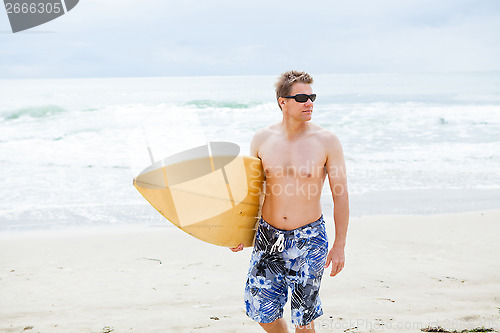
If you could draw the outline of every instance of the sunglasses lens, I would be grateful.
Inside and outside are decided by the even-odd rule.
[[[300,103],[304,103],[307,102],[308,98],[308,95],[304,94],[299,94],[295,96],[295,100]]]
[[[308,98],[309,100],[310,98],[311,102],[314,102],[316,98],[316,94],[306,95],[308,94],[297,94],[293,96],[286,96],[283,98],[293,98],[296,102],[303,103],[307,102]]]
[[[299,94],[295,96],[295,100],[300,103],[304,103],[307,102],[308,99],[311,99],[312,102],[314,102],[316,98],[316,94],[306,95],[308,94]]]

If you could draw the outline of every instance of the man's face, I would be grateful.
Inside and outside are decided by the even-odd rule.
[[[305,103],[301,103],[296,101],[292,98],[280,98],[283,114],[288,117],[298,120],[307,121],[311,120],[313,108],[313,103],[309,98]],[[293,96],[297,94],[305,94],[309,95],[313,93],[312,88],[310,84],[302,83],[296,83],[292,85],[292,87],[289,96]]]

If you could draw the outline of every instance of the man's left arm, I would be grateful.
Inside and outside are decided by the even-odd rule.
[[[326,171],[328,176],[334,204],[335,238],[333,245],[327,257],[325,268],[332,264],[330,276],[335,276],[343,269],[345,261],[345,256],[344,251],[349,220],[349,204],[347,184],[347,179],[345,163],[342,147],[338,138],[333,133],[326,143],[327,151]]]

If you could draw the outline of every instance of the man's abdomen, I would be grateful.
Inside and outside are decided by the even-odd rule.
[[[285,230],[292,230],[317,220],[322,214],[320,201],[322,189],[323,180],[319,179],[310,181],[302,181],[297,178],[289,178],[279,182],[274,182],[266,183],[265,196],[262,212],[263,218],[274,227]]]

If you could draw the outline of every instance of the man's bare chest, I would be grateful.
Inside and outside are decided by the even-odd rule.
[[[325,175],[324,167],[326,162],[326,154],[322,146],[315,140],[304,140],[290,143],[283,140],[270,140],[262,148],[259,153],[267,179],[272,177],[279,178],[286,177],[310,179],[321,178]]]

